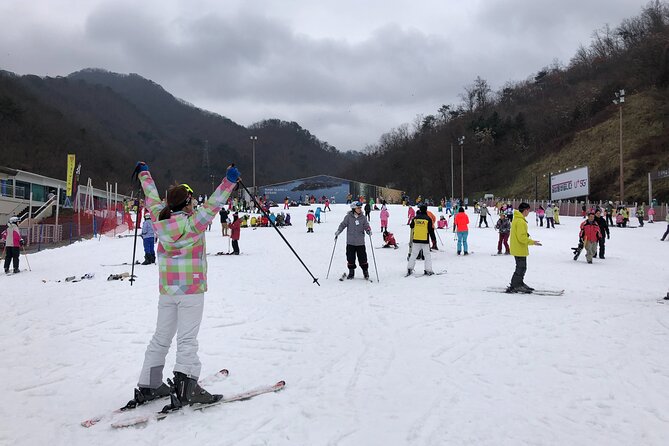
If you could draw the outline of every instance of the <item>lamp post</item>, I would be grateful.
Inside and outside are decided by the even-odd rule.
[[[252,151],[253,173],[253,188],[252,188],[254,196],[257,196],[256,185],[256,179],[255,158],[255,144],[258,138],[257,136],[250,136],[250,139],[252,143]]]
[[[450,151],[451,159],[451,194],[450,199],[452,200],[454,197],[454,178],[453,159],[453,144],[451,143],[450,147],[451,153]]]
[[[622,140],[623,136],[622,123],[622,106],[625,101],[625,89],[621,89],[615,93],[616,99],[613,100],[613,103],[619,106],[619,157],[620,165],[619,169],[620,197],[620,204],[624,203],[624,186],[623,163],[623,145]]]
[[[465,139],[465,135],[458,138],[458,140],[461,151],[461,206],[464,206],[464,180],[463,171],[464,173],[463,166],[463,148]]]

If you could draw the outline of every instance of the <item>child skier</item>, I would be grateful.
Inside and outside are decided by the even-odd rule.
[[[194,212],[195,201],[192,189],[186,184],[170,187],[163,203],[146,164],[140,161],[136,166],[135,173],[144,191],[147,206],[155,222],[154,228],[160,240],[158,248],[159,278],[159,288],[160,292],[156,330],[147,348],[135,396],[126,406],[133,407],[163,396],[172,396],[171,403],[163,411],[178,409],[185,405],[197,403],[211,403],[221,399],[223,395],[213,395],[200,387],[197,381],[201,371],[201,364],[197,353],[198,349],[197,336],[203,315],[204,294],[207,289],[207,272],[205,230],[221,208],[239,180],[239,173],[233,164],[229,166],[224,179],[206,202]],[[163,370],[169,347],[175,334],[177,334],[177,348],[174,380],[169,386],[162,382]]]
[[[382,231],[387,231],[389,215],[389,212],[385,204],[383,204],[380,212],[381,230]]]
[[[497,253],[498,255],[502,254],[502,245],[504,245],[506,255],[510,255],[510,250],[508,242],[510,234],[511,226],[511,222],[507,219],[505,214],[501,213],[500,217],[495,226],[495,228],[499,233],[497,249],[498,249]]]
[[[395,249],[399,249],[393,234],[387,231],[387,228],[383,233],[383,239],[385,243],[384,247],[382,248],[387,248],[392,247]]]
[[[143,263],[142,261],[142,265],[146,265],[155,263],[155,253],[154,248],[155,238],[155,234],[152,221],[150,212],[146,212],[144,216],[144,221],[142,227],[141,236],[143,240],[143,244],[145,253],[145,258]]]
[[[306,216],[306,220],[307,232],[311,233],[315,232],[313,230],[315,218],[314,212],[313,210],[309,210]]]

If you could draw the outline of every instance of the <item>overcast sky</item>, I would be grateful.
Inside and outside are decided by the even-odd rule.
[[[340,150],[359,149],[377,142],[380,135],[420,115],[435,114],[442,104],[457,104],[464,87],[481,75],[496,91],[508,81],[525,79],[557,59],[566,65],[580,44],[588,45],[593,31],[608,23],[615,28],[623,19],[638,15],[648,0],[436,0],[432,1],[352,0],[141,0],[0,0],[0,68],[21,74],[64,75],[90,66],[123,73],[137,73],[154,81],[174,95],[245,125],[270,117],[296,122]]]

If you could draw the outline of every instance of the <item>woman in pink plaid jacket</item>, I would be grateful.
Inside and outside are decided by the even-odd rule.
[[[146,164],[141,162],[136,165],[135,172],[144,191],[146,207],[152,215],[155,231],[160,242],[157,251],[159,271],[159,300],[156,330],[147,348],[135,395],[128,405],[133,407],[162,396],[171,396],[171,403],[165,410],[177,409],[184,405],[214,402],[220,399],[222,395],[212,395],[198,385],[197,381],[201,371],[201,364],[198,357],[198,345],[197,338],[203,314],[204,293],[207,289],[207,270],[205,232],[230,195],[239,180],[239,173],[233,164],[228,168],[226,176],[204,204],[193,211],[195,201],[192,189],[186,184],[170,187],[167,192],[166,203],[162,202]],[[169,347],[175,334],[177,335],[177,351],[173,382],[163,383],[163,370]]]

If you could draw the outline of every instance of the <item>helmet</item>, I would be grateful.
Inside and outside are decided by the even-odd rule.
[[[350,209],[361,208],[363,204],[358,201],[354,202],[352,202],[350,206],[352,208]]]
[[[8,222],[12,224],[18,224],[20,220],[19,219],[17,216],[13,216],[9,218]]]
[[[428,208],[426,204],[422,204],[420,205],[419,206],[419,211],[425,213],[426,213]]]
[[[179,186],[183,186],[191,196],[194,194],[193,190],[188,184],[184,183]]]

